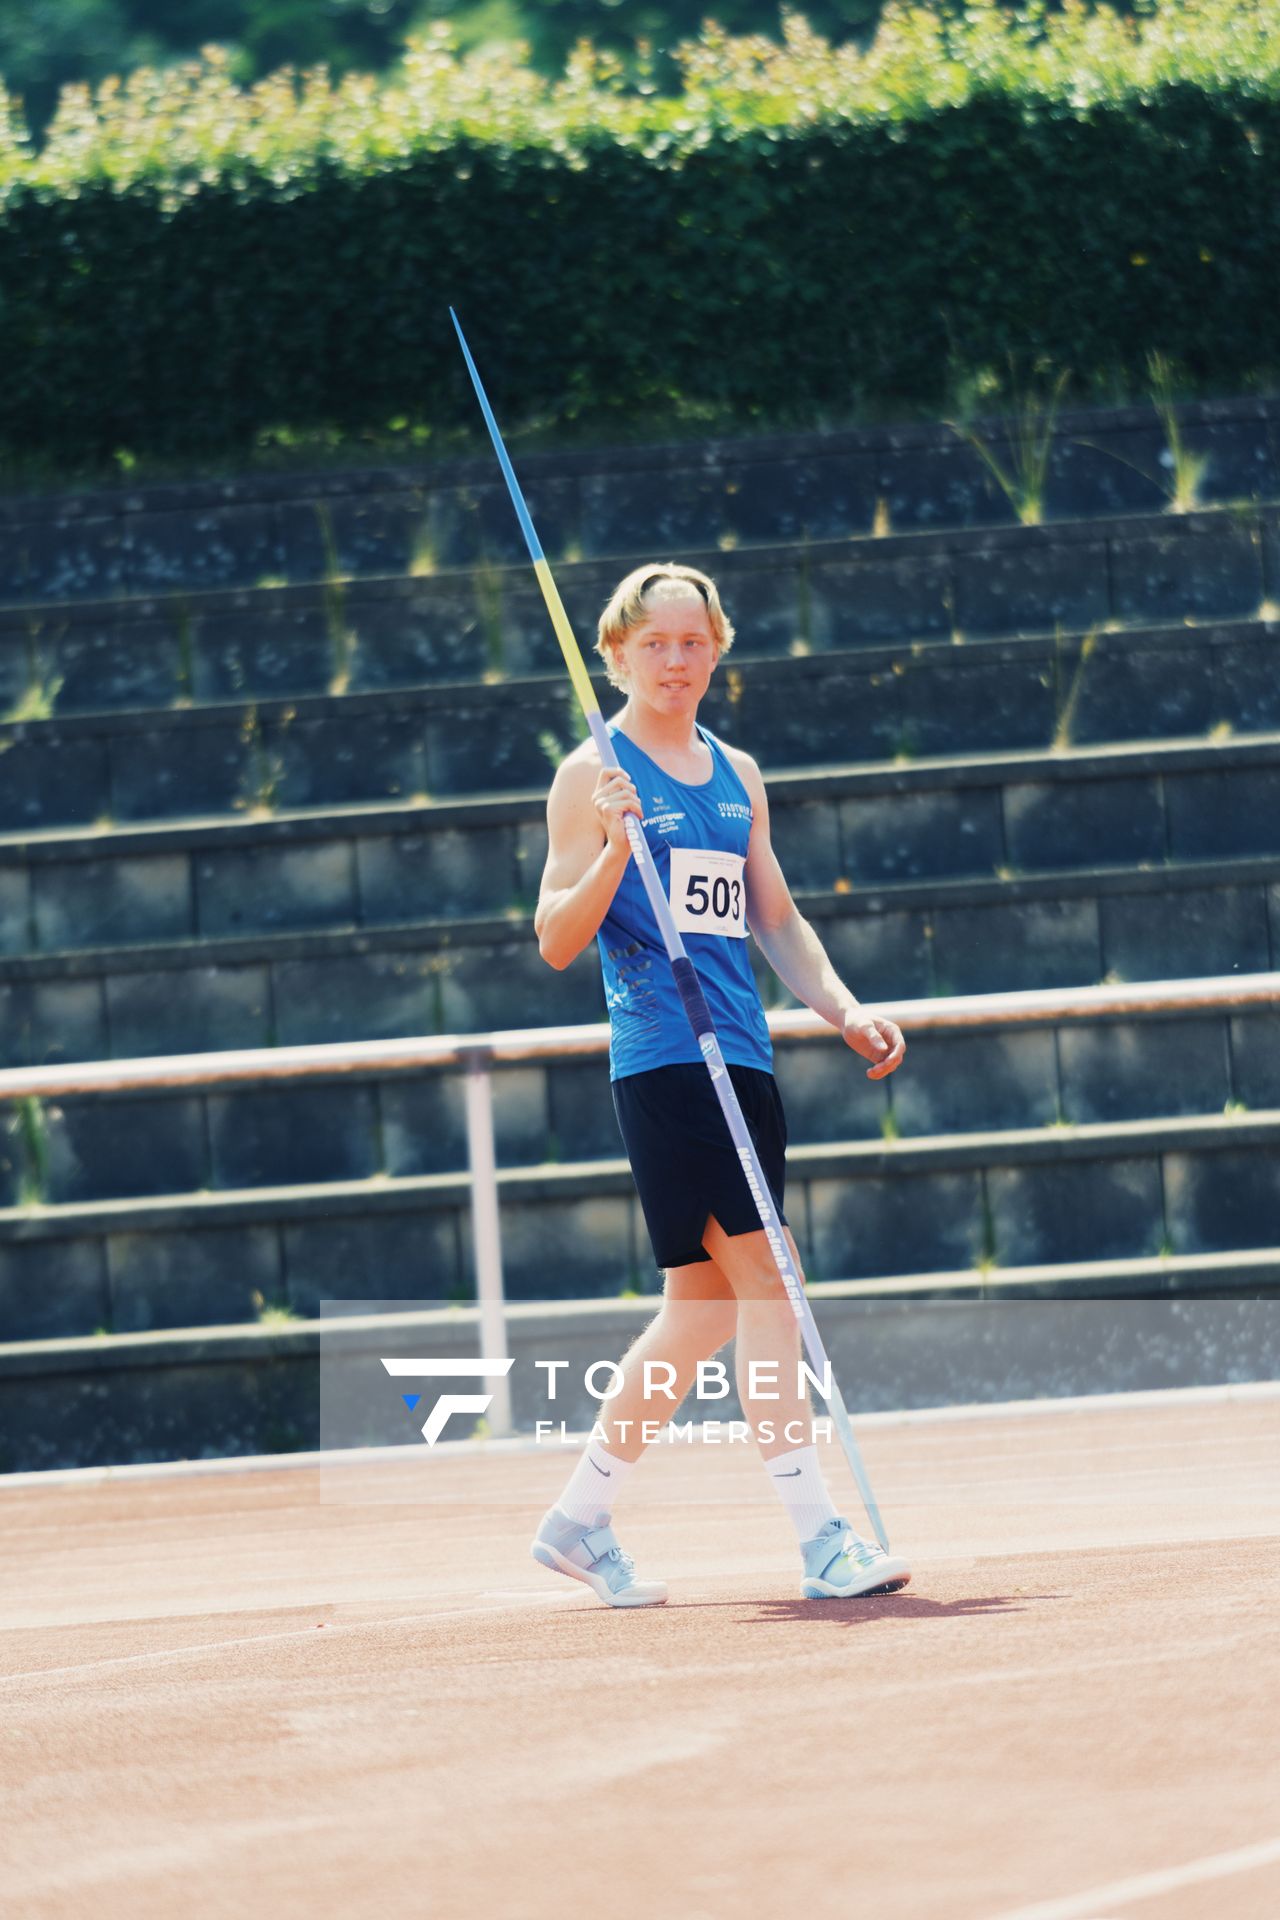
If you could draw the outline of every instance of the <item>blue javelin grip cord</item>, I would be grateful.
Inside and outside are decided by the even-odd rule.
[[[708,1070],[781,1279],[800,1326],[812,1369],[830,1388],[828,1403],[841,1443],[880,1545],[888,1552],[888,1539],[850,1423],[843,1397],[837,1384],[800,1277],[776,1214],[763,1169],[746,1125],[698,976],[676,927],[639,822],[631,813],[623,816],[627,840],[668,955],[681,1001]],[[579,647],[552,576],[478,372],[452,306],[449,313],[570,675],[603,765],[610,770],[622,770]]]

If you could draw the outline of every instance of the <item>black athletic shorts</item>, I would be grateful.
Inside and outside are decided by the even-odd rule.
[[[659,1269],[710,1260],[701,1243],[708,1217],[713,1214],[729,1237],[760,1230],[759,1214],[705,1064],[672,1064],[612,1081],[614,1104]],[[781,1098],[771,1072],[732,1064],[728,1069],[782,1225],[787,1129]]]

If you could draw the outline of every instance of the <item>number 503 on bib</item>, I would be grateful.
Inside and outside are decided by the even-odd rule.
[[[675,924],[681,933],[694,933],[744,939],[747,935],[744,871],[744,857],[732,853],[672,846],[670,850],[670,903]]]

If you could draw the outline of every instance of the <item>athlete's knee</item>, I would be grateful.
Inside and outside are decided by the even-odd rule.
[[[749,1302],[792,1311],[787,1285],[767,1248],[762,1256],[758,1251],[736,1261],[730,1272],[730,1281],[739,1305]],[[797,1264],[796,1272],[802,1285],[803,1276]]]
[[[738,1305],[738,1332],[740,1345],[756,1349],[764,1347],[775,1353],[799,1352],[800,1328],[791,1301],[784,1295],[779,1297],[745,1298]]]
[[[733,1338],[736,1326],[737,1301],[731,1297],[701,1300],[667,1299],[660,1311],[664,1338],[699,1358],[711,1355]]]
[[[779,1266],[778,1256],[781,1251],[776,1238],[762,1230],[728,1236],[713,1215],[708,1221],[704,1242],[738,1300],[784,1301],[789,1299],[788,1287]],[[803,1273],[794,1239],[789,1229],[783,1227],[786,1255],[798,1282],[803,1285]]]

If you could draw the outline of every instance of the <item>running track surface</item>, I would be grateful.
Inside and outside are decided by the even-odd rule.
[[[615,1524],[642,1569],[670,1578],[667,1607],[619,1614],[527,1559],[531,1525],[562,1482],[566,1454],[418,1449],[404,1462],[0,1485],[0,1902],[6,1920],[394,1917],[500,1920],[871,1916],[882,1920],[1275,1920],[1280,1910],[1280,1395],[1194,1397],[863,1426],[863,1451],[894,1542],[916,1569],[908,1590],[874,1600],[804,1603],[790,1529],[749,1447],[655,1448],[632,1480]]]

